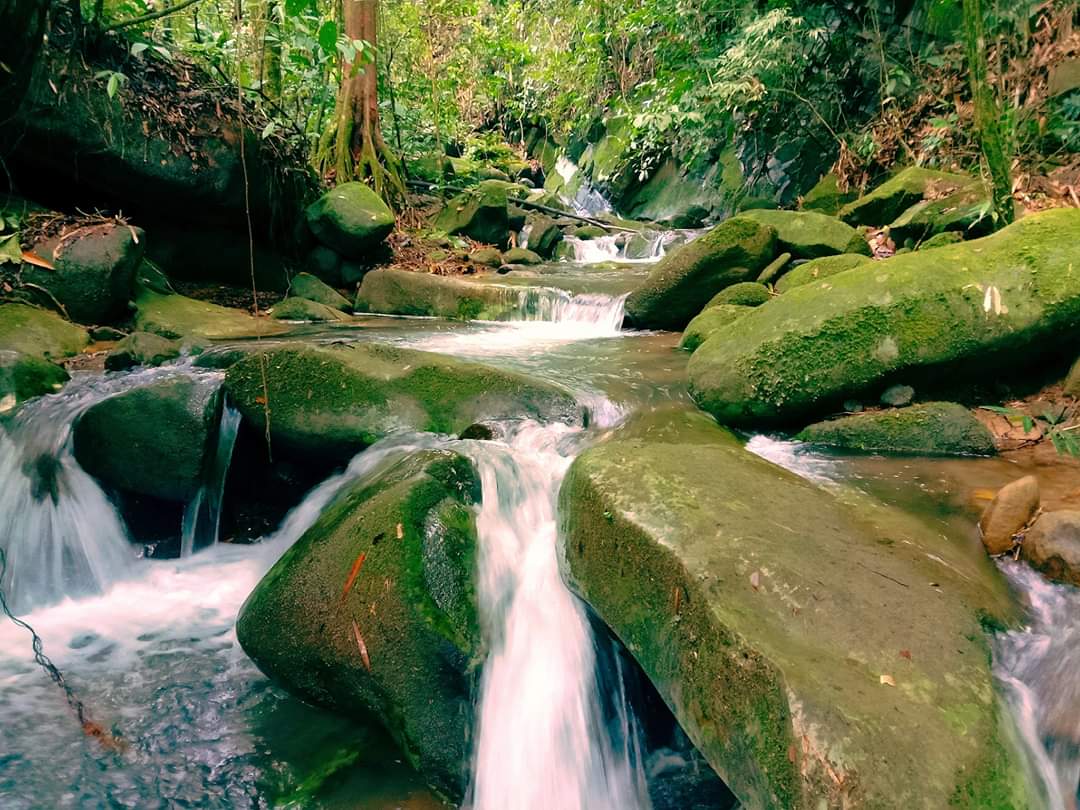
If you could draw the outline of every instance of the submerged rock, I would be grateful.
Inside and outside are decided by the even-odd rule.
[[[683,332],[679,348],[693,352],[703,343],[716,332],[727,325],[736,321],[753,308],[751,306],[721,303],[709,306],[691,320]]]
[[[356,311],[404,315],[434,316],[462,320],[494,320],[518,309],[520,290],[451,277],[396,269],[381,269],[367,273],[359,289],[355,306]]]
[[[812,282],[825,279],[833,275],[862,266],[870,264],[872,260],[867,256],[859,254],[843,254],[834,256],[825,257],[806,262],[792,269],[776,282],[775,288],[779,292],[784,292]]]
[[[507,188],[510,184],[497,180],[485,180],[476,187],[449,200],[435,220],[434,227],[452,235],[465,235],[477,241],[501,248],[506,247],[509,234],[509,220]]]
[[[347,298],[315,276],[307,273],[298,273],[291,281],[289,291],[291,296],[312,301],[337,310],[347,313],[352,311],[352,305]]]
[[[473,710],[474,671],[479,662],[480,642],[474,591],[476,540],[474,504],[480,497],[477,475],[467,459],[447,451],[428,450],[412,454],[382,472],[374,481],[367,477],[346,488],[264,577],[240,610],[236,626],[239,643],[261,670],[298,697],[353,717],[380,722],[394,738],[409,763],[451,796],[460,796]]]
[[[796,436],[798,440],[824,446],[847,450],[924,455],[994,455],[995,447],[992,434],[966,407],[953,403],[938,402],[919,404],[897,409],[856,414],[811,425]]]
[[[24,304],[0,304],[0,349],[48,359],[59,359],[75,355],[88,345],[89,337],[86,330],[67,321],[53,312]]]
[[[740,217],[752,219],[777,230],[777,247],[784,252],[789,252],[797,259],[812,259],[830,255],[850,253],[870,255],[870,247],[861,234],[851,226],[832,216],[815,212],[758,209],[740,213]]]
[[[312,232],[321,243],[347,258],[362,259],[379,246],[393,230],[396,221],[393,213],[382,199],[372,189],[362,182],[347,182],[339,185],[325,193],[307,209],[306,215],[308,224]]]
[[[174,501],[187,501],[195,495],[202,483],[208,460],[212,452],[222,404],[217,382],[176,375],[110,397],[90,407],[77,421],[73,432],[75,457],[86,471],[113,489]]]
[[[720,224],[701,237],[669,253],[653,267],[644,283],[627,298],[626,307],[627,317],[635,327],[681,330],[717,293],[735,283],[755,279],[762,268],[773,259],[777,232],[772,228],[741,216]]]
[[[905,211],[932,192],[934,196],[940,197],[959,190],[971,188],[978,185],[978,181],[971,177],[918,167],[907,167],[869,193],[843,207],[839,213],[839,218],[852,225],[885,225],[892,222]]]
[[[1052,580],[1080,587],[1080,511],[1065,510],[1043,514],[1025,536],[1021,548],[1022,557]]]
[[[782,423],[828,411],[849,398],[857,398],[899,376],[919,388],[987,368],[999,372],[1002,363],[1020,359],[1029,368],[1043,352],[1060,349],[1061,341],[1070,340],[1080,316],[1080,274],[1063,272],[1076,258],[1076,245],[1080,239],[1080,210],[1060,209],[1030,215],[992,236],[923,253],[904,254],[786,292],[768,305],[754,309],[741,320],[736,340],[708,341],[693,355],[688,367],[692,392],[699,405],[725,423],[736,425]]]
[[[105,367],[108,371],[123,370],[138,366],[155,367],[180,357],[182,345],[179,341],[169,339],[153,333],[138,331],[126,337],[105,356]]]
[[[850,490],[825,490],[744,450],[732,435],[701,414],[660,412],[639,419],[605,443],[586,451],[573,463],[560,495],[569,581],[636,658],[696,746],[745,806],[777,808],[862,807],[1022,807],[1028,802],[1021,756],[1012,749],[995,695],[988,642],[979,623],[981,615],[1008,615],[1008,595],[992,563],[959,539],[945,538],[915,519]],[[761,509],[763,492],[778,509]]]
[[[1005,486],[998,492],[980,519],[979,526],[981,539],[988,553],[992,555],[1002,554],[1011,550],[1015,544],[1017,535],[1025,528],[1034,516],[1040,506],[1040,489],[1036,476],[1028,475]]]
[[[94,324],[110,321],[126,313],[128,303],[132,295],[134,273],[142,259],[145,237],[143,230],[113,222],[79,228],[35,246],[32,252],[52,264],[52,270],[26,263],[21,270],[23,280],[47,289],[63,306],[73,320]]]
[[[295,297],[287,297],[273,306],[270,316],[276,320],[315,322],[341,322],[350,320],[349,315],[339,309],[305,298]]]
[[[406,429],[455,434],[476,422],[502,418],[534,418],[542,420],[579,421],[580,410],[570,393],[556,386],[510,372],[434,354],[385,345],[368,343],[333,347],[287,346],[249,355],[228,369],[225,386],[231,400],[260,433],[264,432],[266,407],[270,412],[270,431],[273,444],[306,454],[345,459],[394,430]]]

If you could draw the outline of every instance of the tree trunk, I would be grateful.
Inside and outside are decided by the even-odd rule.
[[[357,179],[370,181],[378,193],[391,203],[404,199],[404,189],[394,157],[385,143],[381,132],[378,99],[377,55],[370,63],[362,64],[363,56],[358,54],[353,64],[348,67],[339,92],[336,149],[336,174],[338,182]],[[343,13],[345,34],[350,39],[364,41],[377,50],[378,34],[378,0],[344,0]]]
[[[981,0],[963,0],[963,12],[965,39],[974,112],[974,122],[977,139],[991,179],[993,209],[999,226],[1007,225],[1013,221],[1015,213],[1012,195],[1011,162],[1001,110],[994,89],[989,82],[989,73],[983,12]]]
[[[0,124],[14,115],[27,89],[36,59],[40,50],[46,25],[46,15],[49,4],[47,0],[0,0]]]

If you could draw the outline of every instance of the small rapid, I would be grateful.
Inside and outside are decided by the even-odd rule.
[[[557,324],[568,339],[615,336],[619,333],[624,316],[626,295],[609,295],[597,293],[585,293],[573,294],[561,289],[550,287],[530,287],[516,290],[516,309],[505,319],[512,322]]]

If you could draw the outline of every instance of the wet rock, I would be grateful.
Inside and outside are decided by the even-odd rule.
[[[493,268],[499,268],[503,263],[503,254],[496,248],[490,247],[486,247],[475,250],[469,254],[469,259],[472,263]]]
[[[757,283],[764,284],[771,284],[775,282],[788,266],[792,259],[792,254],[786,252],[781,254],[761,271],[757,279]]]
[[[180,357],[182,345],[179,341],[171,340],[149,332],[137,331],[125,338],[107,354],[104,363],[106,369],[111,371],[122,370],[138,366],[155,367]]]
[[[573,422],[580,420],[580,410],[569,391],[520,375],[435,354],[372,343],[330,347],[284,346],[248,356],[228,369],[225,386],[232,402],[261,435],[265,429],[265,401],[269,402],[272,445],[306,455],[345,459],[394,430],[406,429],[455,434],[478,421],[512,417]]]
[[[711,299],[706,306],[706,309],[720,304],[726,304],[755,307],[765,303],[772,297],[767,287],[763,284],[755,282],[740,282],[724,289]]]
[[[1033,476],[1029,475],[1012,482],[999,490],[981,518],[979,524],[981,539],[988,553],[992,555],[1002,554],[1011,550],[1015,544],[1014,538],[1025,528],[1034,516],[1040,506],[1040,494],[1038,480]]]
[[[265,318],[257,319],[241,310],[224,307],[174,294],[164,295],[144,288],[136,296],[136,313],[134,322],[136,330],[154,333],[170,339],[181,340],[186,344],[202,344],[210,340],[246,337],[261,335],[279,334],[288,328]]]
[[[773,259],[776,235],[774,228],[737,216],[720,224],[701,237],[669,253],[653,267],[644,283],[628,297],[626,304],[627,317],[635,327],[680,330],[721,290],[738,282],[755,279],[762,268]]]
[[[497,434],[495,429],[491,425],[482,423],[475,423],[466,428],[460,433],[458,438],[464,440],[491,440],[496,438]]]
[[[119,341],[127,337],[127,333],[119,329],[107,326],[97,326],[89,329],[88,333],[92,341]]]
[[[352,311],[352,303],[336,290],[313,275],[306,273],[299,273],[291,281],[289,289],[289,295],[295,297],[309,300],[340,311],[347,313]]]
[[[910,386],[897,384],[889,387],[882,393],[879,399],[882,404],[891,407],[902,407],[908,405],[913,401],[915,394],[914,388]]]
[[[187,501],[198,491],[211,453],[221,408],[218,382],[176,375],[110,397],[89,408],[78,420],[74,428],[74,453],[81,466],[105,485],[119,490],[174,501]]]
[[[452,235],[465,235],[479,242],[505,248],[508,242],[509,226],[507,183],[496,180],[486,180],[474,188],[451,199],[436,218],[434,227]]]
[[[503,254],[503,264],[525,265],[527,266],[541,264],[543,260],[541,256],[531,250],[524,248],[512,248]]]
[[[363,182],[347,182],[339,185],[327,192],[308,208],[306,214],[309,227],[319,242],[347,258],[362,259],[378,247],[394,229],[395,221],[393,213],[376,193]]]
[[[381,269],[367,273],[359,289],[355,306],[356,312],[371,312],[389,314],[435,316],[461,320],[494,320],[518,308],[519,290],[465,279],[396,269]]]
[[[469,755],[468,731],[473,717],[474,677],[481,647],[473,582],[477,555],[474,503],[480,498],[480,484],[470,462],[449,451],[428,450],[415,453],[383,470],[373,481],[368,477],[346,488],[264,577],[240,610],[236,634],[243,649],[268,676],[300,698],[365,721],[377,720],[391,734],[409,763],[452,797],[462,795],[464,767]]]
[[[928,196],[940,197],[950,192],[976,187],[980,182],[971,177],[918,167],[904,169],[869,193],[843,207],[839,214],[839,218],[852,225],[864,225],[881,226],[892,222],[908,209]]]
[[[75,355],[89,344],[89,336],[85,329],[70,323],[53,312],[23,304],[0,304],[0,349],[37,357],[57,360]]]
[[[608,235],[608,231],[600,226],[592,225],[582,225],[573,229],[573,235],[578,238],[584,240],[591,240],[603,237]]]
[[[1022,557],[1053,581],[1080,586],[1080,511],[1064,510],[1042,514],[1025,536],[1021,548]]]
[[[841,255],[825,257],[800,264],[789,271],[775,283],[775,287],[778,292],[784,292],[806,284],[828,278],[833,275],[858,267],[870,265],[872,260],[868,257],[860,254],[841,254]]]
[[[7,413],[26,400],[59,390],[70,377],[65,369],[41,357],[10,350],[0,349],[0,415]]]
[[[562,231],[551,217],[543,214],[531,213],[526,223],[530,228],[528,240],[528,248],[544,258],[552,258],[556,247],[563,238]]]
[[[795,258],[812,259],[830,255],[852,253],[870,256],[870,248],[863,236],[851,226],[834,217],[815,212],[776,210],[753,210],[743,212],[738,216],[751,219],[775,229],[777,233],[777,247],[782,251],[791,253]]]
[[[685,329],[678,348],[692,352],[720,329],[738,320],[746,314],[753,307],[734,304],[716,304],[708,307],[692,319]]]
[[[349,321],[350,317],[340,310],[308,299],[296,297],[289,297],[275,304],[271,311],[271,317],[276,320],[314,322],[340,322]]]
[[[734,436],[703,415],[665,411],[642,417],[574,461],[560,494],[569,582],[623,642],[673,711],[688,736],[745,806],[774,808],[869,807],[1023,806],[1027,798],[1023,760],[1001,722],[980,614],[1010,617],[1008,592],[993,564],[960,537],[944,537],[918,520],[851,490],[827,491],[744,450]],[[784,509],[761,509],[762,492]]]
[[[1080,312],[1080,275],[1059,272],[1075,259],[1075,246],[1080,239],[1080,210],[1058,209],[1030,215],[992,236],[921,253],[894,257],[785,292],[766,306],[756,308],[741,320],[737,341],[711,342],[693,355],[688,368],[692,392],[699,405],[727,424],[781,424],[835,409],[844,399],[861,397],[897,376],[922,387],[969,377],[984,367],[998,370],[1012,362],[1027,367],[1071,337]]]
[[[798,440],[818,445],[846,450],[923,455],[994,455],[995,449],[993,437],[989,431],[966,407],[952,403],[925,403],[891,410],[861,413],[811,425],[797,435]]]

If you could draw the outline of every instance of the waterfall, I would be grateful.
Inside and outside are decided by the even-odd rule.
[[[196,495],[186,506],[183,517],[181,533],[181,557],[188,556],[199,549],[218,542],[222,503],[225,484],[241,420],[240,412],[226,403],[223,409],[217,433],[217,440],[209,471]]]
[[[531,287],[516,290],[516,308],[508,315],[507,320],[518,322],[540,322],[579,326],[581,330],[597,336],[608,336],[618,334],[623,320],[626,295],[617,296],[594,293],[572,294],[564,290],[545,287]],[[585,337],[582,333],[574,337]]]
[[[593,636],[583,606],[568,590],[560,577],[556,509],[557,492],[582,432],[571,427],[527,422],[512,428],[505,442],[466,443],[464,451],[475,459],[482,481],[483,503],[477,522],[480,546],[478,588],[482,623],[491,649],[482,677],[473,777],[466,803],[473,810],[535,809],[588,810],[649,807],[645,780],[634,743],[635,735],[624,730],[609,731],[601,704]]]
[[[579,215],[592,216],[602,213],[609,213],[613,210],[611,205],[603,195],[591,186],[587,179],[581,177],[579,185],[573,199],[564,198],[565,202],[571,205]],[[581,171],[578,166],[564,156],[559,156],[556,162],[556,170],[566,185],[572,184]]]
[[[564,240],[574,251],[572,262],[579,264],[596,264],[606,262],[615,262],[625,264],[649,264],[657,262],[666,255],[667,249],[673,243],[681,243],[696,236],[698,232],[644,230],[633,234],[625,233],[611,234],[590,239],[584,239],[573,236],[566,236]]]

